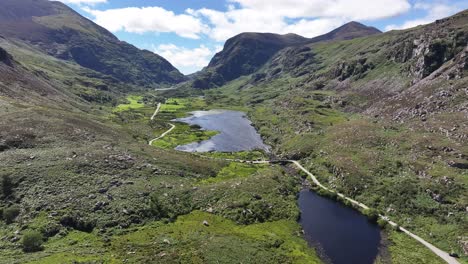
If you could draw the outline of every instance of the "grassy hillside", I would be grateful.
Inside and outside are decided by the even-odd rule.
[[[154,87],[174,84],[184,81],[185,77],[165,59],[155,53],[145,50],[141,50],[132,45],[119,40],[110,32],[77,13],[61,2],[44,0],[3,0],[2,5],[2,11],[0,11],[0,35],[11,40],[15,39],[33,45],[42,52],[60,59],[72,61],[84,67],[109,76],[119,81],[144,87]]]

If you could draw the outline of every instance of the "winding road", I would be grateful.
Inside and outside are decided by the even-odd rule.
[[[286,162],[294,164],[298,168],[308,175],[314,183],[321,188],[327,191],[333,192],[342,198],[347,200],[353,204],[358,206],[366,210],[370,208],[366,205],[333,190],[325,186],[309,171],[302,166],[298,161],[292,160],[279,160],[275,161],[265,160],[250,161],[237,159],[221,159],[226,161],[246,163],[255,164],[269,164]],[[399,229],[425,246],[446,262],[449,264],[460,264],[458,260],[451,256],[446,252],[440,249],[426,241],[420,237],[414,234],[392,221],[386,216],[379,214],[379,217],[387,222],[394,227],[399,226]],[[170,123],[168,124],[172,127],[158,137],[149,141],[149,146],[155,141],[162,138],[172,131],[176,126]],[[157,107],[154,113],[151,117],[151,120],[153,120],[159,112],[161,107],[161,103],[158,103]],[[220,159],[205,156],[201,156],[201,157],[213,159]]]
[[[151,117],[150,120],[154,120],[154,119],[159,112],[161,107],[161,103],[158,103],[157,107],[154,113]]]
[[[172,127],[166,131],[158,137],[153,139],[149,141],[149,145],[152,145],[154,141],[158,140],[164,137],[172,131],[176,126],[174,124],[170,123],[167,123]],[[161,107],[161,103],[158,103],[157,107],[155,111],[151,117],[150,120],[154,120],[154,119],[159,112]]]

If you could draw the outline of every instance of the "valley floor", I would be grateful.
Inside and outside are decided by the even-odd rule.
[[[169,121],[192,110],[216,108],[218,104],[209,104],[199,97],[168,100],[165,104],[143,102],[143,96],[110,110],[108,120],[95,119],[90,123],[80,124],[80,117],[69,116],[77,138],[70,142],[67,134],[54,133],[54,139],[46,138],[47,130],[34,123],[24,123],[38,133],[28,147],[8,150],[0,153],[0,159],[7,165],[0,170],[0,176],[10,175],[15,184],[14,193],[3,206],[11,209],[18,200],[22,208],[20,214],[11,224],[1,223],[0,234],[2,238],[0,263],[70,263],[74,262],[133,263],[153,262],[158,263],[321,263],[320,259],[304,240],[297,220],[299,213],[296,198],[301,186],[300,173],[289,166],[285,168],[274,164],[249,164],[240,160],[263,160],[269,158],[260,152],[243,152],[234,154],[210,153],[201,156],[170,150],[176,145],[213,136],[210,131],[202,131],[179,123],[167,133]],[[378,263],[442,263],[439,259],[423,246],[388,227],[385,231],[388,240],[377,260]],[[33,253],[23,253],[21,236],[31,230],[37,230],[47,238],[43,250]],[[52,111],[38,113],[28,108],[28,116],[48,123],[54,120]],[[2,127],[9,127],[9,121],[18,116],[17,111],[4,114]],[[55,124],[54,130],[64,129],[68,124]],[[148,145],[149,140],[165,135]],[[14,201],[13,197],[23,197]]]

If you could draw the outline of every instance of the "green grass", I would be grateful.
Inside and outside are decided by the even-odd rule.
[[[206,156],[211,157],[215,159],[228,159],[249,160],[251,161],[256,160],[264,160],[268,159],[267,155],[262,151],[256,150],[252,150],[254,151],[250,151],[228,152],[213,152],[203,153],[203,156]]]
[[[231,162],[228,166],[224,167],[216,176],[216,177],[204,179],[199,183],[206,184],[218,182],[234,179],[244,178],[256,173],[259,168],[263,167],[265,166],[259,165],[252,165],[239,163],[235,162]]]
[[[113,245],[117,252],[137,262],[186,263],[320,263],[313,250],[308,247],[305,241],[301,238],[299,225],[294,221],[283,220],[246,226],[238,225],[231,221],[219,216],[199,211],[195,211],[187,215],[179,217],[175,223],[165,225],[158,222],[139,228],[135,231],[121,237],[114,238]],[[130,256],[124,254],[125,252],[136,252]],[[209,226],[203,225],[203,221],[207,221]]]
[[[143,108],[145,105],[141,101],[143,97],[141,96],[135,95],[131,95],[126,97],[127,103],[121,104],[115,107],[114,112],[119,112],[124,111],[135,110],[141,108]]]
[[[415,240],[404,233],[403,232],[389,231],[389,237],[390,243],[389,250],[391,255],[392,263],[397,264],[417,263],[432,264],[441,264],[446,263],[432,252],[428,249]]]
[[[115,258],[106,248],[106,246],[102,239],[93,233],[88,233],[77,231],[72,231],[62,238],[52,238],[45,246],[44,252],[34,253],[41,259],[26,262],[26,263],[37,264],[60,263],[91,263],[95,262],[102,263],[122,263],[122,261]]]
[[[219,133],[217,131],[213,131],[201,130],[197,128],[192,127],[189,125],[181,123],[175,123],[176,127],[168,134],[165,137],[153,142],[153,146],[168,149],[172,149],[180,145],[183,145],[195,142],[199,142],[210,138],[214,136]]]
[[[161,107],[161,112],[170,113],[176,113],[187,112],[195,110],[203,110],[206,108],[206,104],[203,98],[199,97],[191,97],[189,98],[169,98]]]

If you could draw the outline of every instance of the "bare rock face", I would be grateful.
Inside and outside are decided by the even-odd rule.
[[[369,70],[373,69],[374,65],[370,62],[367,61],[367,58],[359,58],[361,59],[351,61],[349,62],[343,62],[337,65],[333,72],[335,78],[338,78],[339,81],[342,81],[352,76],[354,76],[358,79],[364,75]]]
[[[434,36],[433,31],[428,31],[421,35],[413,41],[414,46],[411,57],[415,59],[415,61],[410,70],[411,74],[418,80],[425,78],[438,69],[445,63],[453,59],[458,54],[464,50],[467,46],[468,34],[462,31],[449,31],[440,30]],[[437,28],[437,23],[433,25]]]

